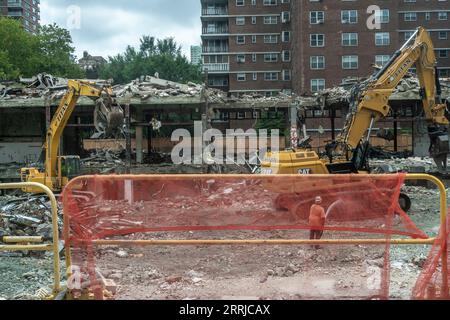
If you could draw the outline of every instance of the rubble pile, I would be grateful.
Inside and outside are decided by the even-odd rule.
[[[89,157],[82,159],[81,162],[84,167],[99,167],[106,168],[100,173],[104,174],[112,172],[117,167],[125,167],[125,161],[121,160],[125,158],[125,150],[120,151],[104,150],[96,150],[95,152],[91,153]]]
[[[46,240],[51,240],[53,235],[52,228],[52,217],[50,201],[44,196],[18,197],[6,196],[0,198],[0,242],[2,236],[42,236]],[[62,218],[58,221],[60,233],[62,229]]]
[[[124,85],[117,85],[112,88],[118,97],[137,97],[142,99],[140,100],[145,100],[156,97],[159,98],[163,98],[173,96],[195,97],[200,95],[204,87],[200,85],[190,82],[187,84],[182,84],[157,78],[150,76],[146,76],[135,80],[128,84]]]
[[[408,158],[401,158],[379,159],[374,159],[370,160],[371,167],[375,169],[380,168],[385,173],[405,172],[414,173],[434,173],[439,171],[433,159],[428,157],[410,157]]]
[[[11,82],[0,84],[0,100],[24,99],[37,98],[46,98],[50,100],[59,99],[63,97],[67,88],[68,83],[68,79],[65,78],[55,77],[51,75],[43,73],[44,74],[39,74],[31,78],[20,78],[19,82]],[[94,82],[98,85],[105,85],[109,82],[105,80],[86,80],[89,81]]]

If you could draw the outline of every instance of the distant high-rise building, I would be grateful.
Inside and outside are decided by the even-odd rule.
[[[202,51],[201,46],[191,46],[191,63],[197,65],[201,64],[202,60],[201,53],[202,55]]]
[[[0,0],[0,15],[9,17],[21,20],[24,28],[27,32],[35,33],[39,25],[40,19],[40,0]]]

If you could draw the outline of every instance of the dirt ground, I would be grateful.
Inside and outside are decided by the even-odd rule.
[[[225,246],[211,247],[207,246],[187,247],[138,247],[122,248],[109,246],[97,250],[97,269],[105,278],[113,280],[117,285],[116,300],[137,299],[288,299],[371,299],[379,293],[380,275],[384,260],[384,246],[325,246],[318,250],[304,246]],[[47,255],[36,257],[20,257],[0,252],[0,299],[39,299],[39,289],[51,286],[51,257]],[[390,291],[392,299],[409,299],[414,285],[429,252],[430,246],[391,247],[391,272]],[[418,226],[430,235],[435,235],[439,228],[438,191],[417,187],[406,187],[413,201],[412,218]],[[181,234],[157,235],[157,238],[184,238],[188,239],[209,238],[231,238],[235,239],[256,238],[282,239],[297,238],[307,238],[309,234],[305,231],[239,232],[226,233],[217,231],[205,233],[190,232]],[[155,235],[144,234],[128,236],[134,239],[149,239]],[[331,238],[336,235],[325,233],[324,238]]]

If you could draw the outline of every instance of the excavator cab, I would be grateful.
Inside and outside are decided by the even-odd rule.
[[[69,181],[70,180],[80,175],[81,173],[81,161],[79,156],[61,156],[59,157],[58,158],[58,176],[67,177]]]
[[[40,183],[47,186],[52,190],[62,190],[66,184],[67,185],[70,180],[80,175],[81,173],[81,161],[79,156],[59,156],[57,159],[57,176],[53,179],[46,179],[45,174],[40,168],[22,168],[20,173],[22,182],[33,182]],[[32,187],[28,187],[23,189],[24,192],[31,193],[40,193],[43,191]]]

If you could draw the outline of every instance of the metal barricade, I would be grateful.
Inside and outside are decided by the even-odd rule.
[[[203,245],[208,246],[225,246],[232,245],[239,246],[248,245],[252,246],[261,245],[360,245],[381,245],[386,244],[386,239],[340,239],[306,240],[302,239],[294,240],[285,240],[281,239],[277,240],[270,239],[250,240],[152,240],[108,240],[100,239],[89,242],[95,247],[108,246],[117,246],[121,247],[132,246],[199,246]],[[433,183],[438,187],[440,194],[440,202],[441,228],[442,234],[447,234],[446,226],[447,216],[447,195],[445,186],[439,179],[433,176],[425,174],[407,174],[405,179],[409,181],[416,180],[427,181]],[[437,238],[429,238],[427,239],[390,239],[388,244],[397,245],[432,245],[436,242]],[[447,250],[444,250],[444,256],[442,257],[443,265],[443,290],[449,291],[448,277],[447,272],[448,268],[447,263],[448,259],[447,254]],[[71,263],[71,251],[70,246],[66,246],[66,261],[69,278],[71,275],[70,271]],[[64,233],[66,239],[70,239],[69,220],[68,216],[64,214]],[[132,179],[137,176],[124,175],[122,179]],[[363,178],[365,176],[370,177],[370,175],[357,175]],[[290,174],[285,177],[295,177]],[[153,175],[153,177],[162,177]]]
[[[0,190],[10,190],[32,188],[39,189],[49,197],[51,206],[53,236],[52,243],[48,244],[36,244],[42,241],[42,237],[4,237],[4,241],[5,245],[0,245],[0,251],[7,251],[11,252],[16,251],[42,251],[53,252],[53,274],[54,278],[53,285],[53,293],[52,297],[55,297],[61,291],[60,268],[59,241],[58,218],[58,210],[56,197],[48,187],[38,183],[9,183],[5,184],[0,184]],[[9,243],[15,243],[13,244],[7,244]]]

